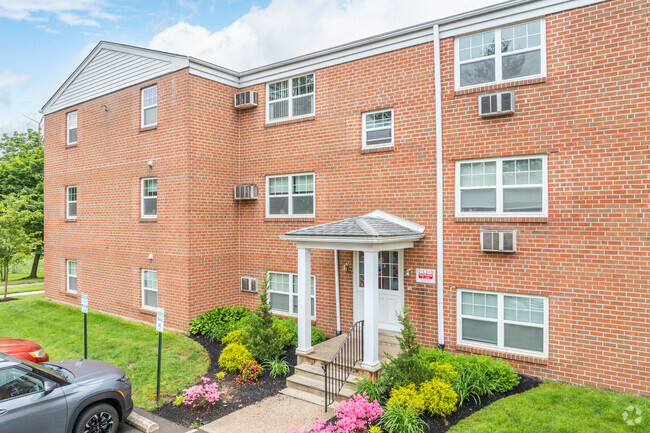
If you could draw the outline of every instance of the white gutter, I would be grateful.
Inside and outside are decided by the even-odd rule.
[[[339,270],[338,251],[336,248],[334,251],[335,279],[335,286],[336,308],[336,327],[337,335],[341,335],[341,328],[340,305],[340,295],[339,274]]]
[[[440,37],[439,24],[433,25],[434,41],[434,69],[435,91],[436,157],[436,244],[437,270],[437,298],[438,346],[444,349],[444,304],[443,297],[444,293],[443,278],[443,270],[444,266],[443,253],[443,177],[442,132],[441,72],[440,51]]]

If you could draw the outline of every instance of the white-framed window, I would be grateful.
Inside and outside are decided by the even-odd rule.
[[[158,305],[158,292],[157,271],[153,270],[142,269],[142,307],[146,309],[157,309]]]
[[[66,186],[66,219],[77,219],[77,185],[71,186]]]
[[[394,145],[394,133],[393,108],[362,113],[362,148],[366,149],[368,148],[391,147]]]
[[[314,115],[315,111],[315,90],[314,73],[303,75],[267,84],[267,102],[266,106],[267,116],[267,122],[279,121],[310,116]]]
[[[77,144],[78,122],[78,111],[73,111],[68,113],[67,114],[67,145]]]
[[[74,260],[66,260],[67,291],[75,293],[77,292],[77,262]]]
[[[298,274],[281,272],[269,271],[269,284],[268,288],[269,302],[272,306],[272,311],[277,313],[295,316],[298,316]],[[311,317],[316,318],[315,299],[315,276],[311,275]]]
[[[273,176],[267,176],[266,181],[266,217],[292,217],[296,216],[305,217],[311,217],[315,216],[315,182],[313,173],[305,173],[301,174],[296,174]]]
[[[141,108],[141,127],[148,127],[157,125],[157,85],[156,85],[142,89]]]
[[[534,20],[470,35],[455,38],[455,86],[456,90],[532,78],[542,77],[546,75],[545,31],[545,19]]]
[[[458,343],[467,345],[490,348],[505,351],[542,356],[548,356],[548,297],[491,292],[463,289],[458,289]]]
[[[378,254],[378,284],[380,290],[399,291],[399,251],[380,251]],[[358,253],[358,264],[359,268],[358,273],[358,287],[365,287],[364,268],[364,253]]]
[[[533,155],[529,156],[505,157],[458,161],[456,163],[456,216],[548,216],[548,190],[547,159],[546,155]]]
[[[157,218],[157,178],[153,177],[154,178],[143,178],[141,186],[142,193],[141,204],[141,218]]]

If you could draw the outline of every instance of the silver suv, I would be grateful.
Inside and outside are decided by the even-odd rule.
[[[116,433],[120,423],[126,419],[133,409],[130,381],[123,370],[107,363],[91,360],[67,360],[37,364],[0,353],[0,433],[25,433],[29,432],[50,433]]]

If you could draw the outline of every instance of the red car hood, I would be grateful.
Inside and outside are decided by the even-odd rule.
[[[19,339],[8,338],[4,337],[0,337],[0,351],[11,355],[11,354],[20,352],[27,353],[39,350],[42,347],[36,343],[32,341]]]

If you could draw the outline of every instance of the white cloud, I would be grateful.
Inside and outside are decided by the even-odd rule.
[[[28,84],[28,80],[27,76],[23,75],[16,74],[9,71],[4,71],[6,72],[0,74],[0,105],[4,105],[9,104],[11,100],[9,91],[9,87],[16,86],[20,86],[24,87]]]
[[[219,65],[237,70],[243,70],[315,51],[392,30],[496,3],[501,0],[458,0],[444,3],[430,0],[410,0],[406,2],[391,0],[315,0],[307,2],[303,0],[274,0],[265,8],[252,7],[249,12],[227,27],[214,31],[182,21],[155,35],[149,44],[150,48],[193,56]]]
[[[48,21],[47,15],[54,15],[64,22],[71,25],[98,26],[99,24],[95,19],[107,19],[116,20],[116,16],[103,10],[105,4],[104,0],[0,0],[0,17],[3,17],[16,20],[35,21]]]

